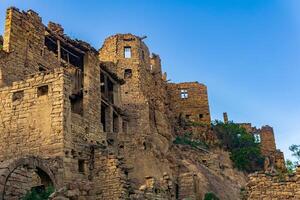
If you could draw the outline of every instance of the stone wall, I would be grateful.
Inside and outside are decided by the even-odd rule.
[[[211,120],[208,100],[207,87],[204,85],[197,82],[190,82],[188,83],[177,83],[179,84],[172,83],[168,84],[168,90],[170,97],[170,102],[171,110],[175,115],[178,119],[180,115],[181,116],[187,119],[195,122],[199,122],[207,124],[210,124]]]
[[[249,181],[246,187],[246,195],[245,199],[252,200],[259,200],[264,199],[269,200],[273,199],[288,200],[286,199],[296,200],[300,199],[300,168],[298,168],[296,174],[289,176],[285,175],[258,173],[253,174],[249,176]]]
[[[61,66],[54,54],[46,49],[44,42],[45,36],[45,27],[42,23],[41,19],[38,14],[31,10],[25,12],[21,12],[17,9],[12,7],[7,10],[5,24],[5,30],[3,40],[3,51],[7,53],[0,61],[0,73],[3,84],[10,84],[14,81],[23,80],[28,75],[39,71],[39,69],[41,66],[47,69],[51,69]]]
[[[0,110],[0,139],[1,143],[0,148],[0,160],[29,155],[57,156],[62,155],[64,143],[63,132],[63,104],[64,100],[63,85],[66,78],[62,70],[56,70],[52,73],[42,73],[33,75],[33,76],[25,81],[15,82],[13,86],[0,88],[1,109]]]

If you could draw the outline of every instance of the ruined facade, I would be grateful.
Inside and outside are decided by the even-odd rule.
[[[208,125],[211,123],[211,120],[208,100],[207,87],[203,84],[196,82],[189,82],[185,83],[180,83],[176,84],[174,83],[168,84],[168,90],[170,94],[172,112],[177,116],[174,117],[179,117],[181,116],[189,120],[196,122],[201,122]]]
[[[255,142],[260,144],[261,154],[266,158],[264,163],[265,167],[265,171],[270,171],[275,172],[273,171],[278,170],[284,172],[286,171],[284,155],[283,152],[276,148],[276,145],[274,132],[273,128],[267,125],[263,126],[260,128],[253,127],[251,123],[238,123],[239,125],[245,129],[248,133],[253,135],[255,140]],[[228,117],[227,113],[223,113],[224,121],[224,123],[228,123]]]
[[[76,190],[73,194],[77,197],[104,198],[121,198],[126,194],[125,187],[126,175],[120,166],[122,162],[117,156],[111,155],[107,137],[122,131],[122,111],[119,107],[118,87],[124,81],[112,72],[106,72],[105,64],[99,61],[97,51],[85,43],[73,40],[63,35],[63,30],[59,25],[52,23],[47,27],[43,25],[40,17],[34,11],[21,12],[13,7],[7,10],[5,29],[3,40],[3,49],[0,54],[0,81],[1,85],[0,94],[1,103],[0,116],[0,136],[1,140],[0,153],[1,166],[5,166],[12,161],[12,167],[9,172],[3,174],[0,185],[0,199],[17,199],[24,195],[28,190],[22,183],[32,179],[34,171],[43,179],[48,179],[40,184],[46,187],[50,182],[57,189],[64,187]],[[101,78],[102,74],[112,83],[105,85],[105,96],[101,97],[102,88]],[[28,163],[20,161],[28,156],[34,156],[41,164],[37,165],[34,159]],[[104,102],[106,106],[105,121],[101,120],[101,106]],[[53,178],[49,180],[49,174],[39,166],[46,165],[53,174]],[[19,193],[11,193],[10,184],[19,187]],[[110,185],[112,191],[108,191],[105,185]],[[9,183],[11,179],[15,181],[14,184]],[[14,174],[21,174],[23,175],[14,177]],[[71,186],[76,183],[77,187]],[[49,182],[45,186],[44,182]]]
[[[202,199],[206,192],[214,192],[223,200],[239,199],[239,189],[247,182],[244,174],[233,169],[228,152],[218,149],[189,148],[183,145],[174,145],[173,141],[181,131],[187,131],[179,125],[181,119],[201,126],[191,131],[199,138],[211,145],[215,140],[210,128],[211,118],[206,85],[197,82],[169,83],[166,76],[163,72],[159,55],[150,52],[144,41],[145,37],[139,37],[132,34],[118,34],[107,37],[99,51],[82,41],[69,38],[60,25],[52,22],[45,26],[38,14],[31,10],[26,12],[11,7],[6,12],[5,29],[2,42],[0,38],[0,199],[18,199],[34,188],[54,187],[55,191],[51,199],[137,199]],[[266,155],[273,154],[276,148],[270,129],[266,127],[261,136],[268,139],[261,142],[268,148],[262,148]]]

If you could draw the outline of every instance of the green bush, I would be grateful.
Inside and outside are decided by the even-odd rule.
[[[208,193],[206,193],[204,199],[205,200],[219,200],[219,199],[214,193],[210,192]]]
[[[201,122],[189,121],[188,120],[187,125],[197,127],[208,127],[209,125],[209,123]]]
[[[45,189],[37,188],[32,188],[32,190],[28,192],[27,193],[23,199],[21,200],[47,200],[52,193],[54,192],[54,187],[52,186],[50,186]]]
[[[187,145],[193,148],[197,148],[199,147],[207,149],[208,147],[209,146],[205,143],[199,140],[195,140],[191,138],[191,134],[187,133],[183,136],[177,136],[173,142],[174,144]]]
[[[257,171],[263,169],[264,162],[264,158],[261,154],[260,147],[259,143],[255,143],[254,135],[247,133],[246,130],[238,125],[231,122],[229,123],[225,123],[218,121],[212,123],[213,132],[215,132],[223,148],[231,153],[230,157],[233,162],[234,166],[240,170],[248,172],[252,172]]]

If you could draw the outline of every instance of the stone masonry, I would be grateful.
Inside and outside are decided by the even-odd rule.
[[[263,199],[270,200],[276,199],[281,200],[296,200],[300,199],[300,169],[299,166],[295,174],[288,176],[284,175],[280,175],[261,173],[257,173],[250,175],[249,180],[247,184],[246,190],[246,194],[245,198],[249,200],[259,200]]]
[[[51,22],[45,27],[41,18],[35,11],[21,11],[13,7],[7,9],[4,35],[0,39],[0,199],[19,199],[34,188],[43,190],[48,187],[54,187],[55,191],[49,198],[53,200],[66,199],[79,200],[138,199],[186,199],[201,200],[206,192],[214,192],[223,200],[238,199],[240,189],[246,182],[245,175],[233,168],[229,154],[219,149],[197,149],[173,144],[181,119],[204,127],[205,137],[199,137],[208,144],[214,137],[210,127],[211,120],[207,89],[205,85],[197,82],[171,83],[167,82],[167,75],[163,72],[159,55],[150,52],[144,41],[147,37],[141,37],[131,34],[117,34],[106,38],[101,48],[97,50],[84,41],[72,39],[66,35],[61,25]],[[262,149],[265,155],[274,156],[277,151],[273,131],[270,127],[263,127],[260,132]],[[284,157],[280,153],[274,160]],[[256,192],[252,187],[248,190]]]

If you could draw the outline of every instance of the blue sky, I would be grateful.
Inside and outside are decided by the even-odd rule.
[[[15,6],[23,10],[32,9],[39,13],[46,25],[49,20],[62,24],[67,34],[75,38],[79,38],[88,42],[98,49],[106,37],[112,34],[130,32],[141,36],[148,35],[146,41],[151,51],[161,55],[164,70],[168,73],[168,78],[175,82],[188,81],[198,81],[206,84],[208,88],[212,119],[221,119],[223,111],[227,111],[230,119],[236,122],[251,122],[257,127],[267,124],[273,126],[276,134],[277,147],[283,150],[287,158],[290,156],[288,146],[295,143],[300,144],[300,23],[300,1],[296,0],[158,0],[93,0],[85,1],[63,0],[28,0],[24,1],[18,0],[0,0],[0,32],[3,33],[5,14],[5,9],[10,6]]]

